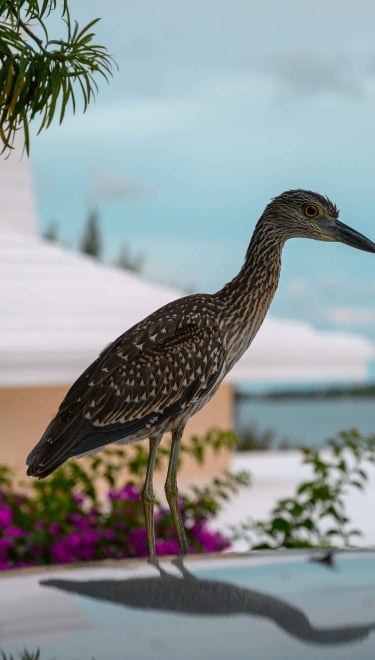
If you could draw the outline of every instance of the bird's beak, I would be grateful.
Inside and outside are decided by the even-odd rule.
[[[327,239],[343,243],[355,248],[365,251],[375,253],[375,243],[363,235],[340,221],[336,220],[329,228],[326,225],[324,233],[327,235]]]

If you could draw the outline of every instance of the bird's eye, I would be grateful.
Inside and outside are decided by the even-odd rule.
[[[317,206],[310,204],[305,206],[304,206],[303,210],[306,217],[309,218],[314,218],[319,215],[319,210]]]

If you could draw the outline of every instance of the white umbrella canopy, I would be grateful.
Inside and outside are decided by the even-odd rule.
[[[182,294],[179,290],[150,283],[138,275],[103,264],[90,257],[70,252],[55,244],[0,222],[0,385],[66,384],[74,380],[105,346],[125,330],[149,313]],[[321,332],[304,323],[268,317],[250,348],[229,375],[229,380],[250,382],[351,379],[365,379],[368,361],[375,356],[374,344],[361,337],[345,334]]]
[[[71,382],[103,348],[126,329],[158,307],[180,295],[179,291],[151,284],[134,274],[101,263],[91,257],[70,252],[55,244],[0,225],[0,314],[1,322],[0,345],[0,384],[58,384]]]
[[[268,317],[248,350],[235,366],[229,376],[233,381],[253,383],[290,382],[359,381],[365,381],[368,376],[369,362],[375,358],[375,344],[360,335],[318,330],[304,322]]]

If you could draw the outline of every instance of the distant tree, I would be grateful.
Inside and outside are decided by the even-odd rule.
[[[57,222],[51,222],[44,231],[42,235],[45,240],[53,241],[58,242],[59,240],[58,230],[58,226]]]
[[[78,95],[82,97],[83,112],[98,90],[97,77],[101,76],[108,80],[112,74],[113,60],[104,46],[93,43],[95,35],[92,29],[99,19],[94,19],[80,29],[79,24],[71,19],[67,0],[0,0],[0,153],[10,154],[17,130],[23,129],[25,147],[28,154],[30,149],[29,130],[29,121],[39,117],[39,132],[49,127],[56,114],[61,124],[68,106],[75,112]],[[50,37],[47,24],[49,15],[58,9],[61,16],[61,28],[66,33],[54,38]]]
[[[89,213],[80,244],[80,250],[84,253],[100,259],[102,255],[102,240],[99,226],[98,213],[96,209],[92,209]]]
[[[143,256],[139,254],[135,255],[131,254],[129,246],[127,244],[123,244],[120,249],[119,255],[115,262],[115,266],[128,270],[139,273],[142,269],[144,260]]]

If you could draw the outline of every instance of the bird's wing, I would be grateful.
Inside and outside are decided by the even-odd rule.
[[[224,366],[224,352],[220,332],[197,318],[182,319],[175,318],[152,324],[141,332],[126,333],[102,354],[97,365],[88,382],[88,387],[82,402],[82,414],[97,428],[119,425],[128,435],[145,425],[152,426],[163,418],[176,414],[207,390],[211,389]]]
[[[225,367],[225,354],[221,333],[215,322],[208,315],[199,312],[182,315],[177,313],[164,314],[155,313],[122,335],[103,351],[72,386],[61,404],[57,414],[28,458],[29,472],[34,473],[38,462],[58,464],[70,456],[85,453],[103,445],[145,431],[181,414],[203,396],[211,391],[222,377]]]

